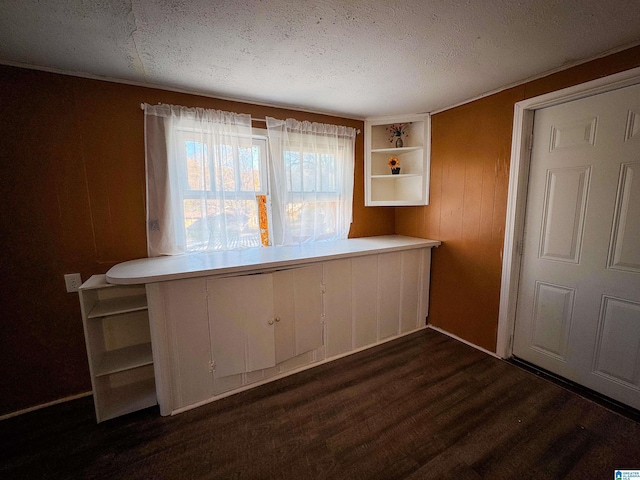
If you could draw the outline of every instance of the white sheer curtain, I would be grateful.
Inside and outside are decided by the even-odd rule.
[[[260,241],[257,214],[256,192],[266,191],[266,173],[256,166],[255,151],[252,147],[250,115],[198,108],[191,108],[169,105],[144,105],[147,191],[148,256],[170,255],[191,252],[258,246]]]
[[[274,245],[284,245],[347,238],[352,220],[353,185],[354,181],[354,158],[356,129],[349,127],[297,121],[293,119],[282,120],[266,117],[273,172],[272,208]]]

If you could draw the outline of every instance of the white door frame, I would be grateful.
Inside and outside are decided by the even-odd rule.
[[[503,358],[512,356],[513,336],[515,327],[516,307],[524,231],[524,226],[534,114],[537,109],[548,107],[640,83],[640,67],[636,68],[519,102],[515,104],[511,153],[510,174],[508,190],[501,284],[496,353]]]

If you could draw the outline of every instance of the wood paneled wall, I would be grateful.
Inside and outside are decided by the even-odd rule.
[[[105,272],[115,263],[146,256],[143,114],[139,103],[167,103],[248,113],[257,118],[272,116],[346,125],[365,130],[361,121],[235,102],[173,92],[9,67],[0,66],[0,246],[1,271],[4,280],[0,295],[0,415],[89,391],[90,384],[77,294],[65,293],[63,274],[79,272],[85,280],[91,275]],[[394,209],[364,209],[363,137],[360,133],[356,143],[356,177],[352,237],[394,233]]]
[[[640,66],[640,47],[636,47],[556,73],[434,115],[432,119],[432,141],[430,205],[424,207],[396,209],[396,233],[441,240],[444,244],[433,251],[431,298],[429,322],[472,343],[495,352],[500,288],[514,103],[519,101],[635,67]]]

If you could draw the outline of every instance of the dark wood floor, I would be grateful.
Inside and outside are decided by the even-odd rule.
[[[90,396],[0,422],[0,478],[5,479],[254,479],[483,479],[614,479],[614,469],[640,469],[640,425],[518,367],[485,354],[430,329],[172,417],[160,417],[157,407],[96,425]]]

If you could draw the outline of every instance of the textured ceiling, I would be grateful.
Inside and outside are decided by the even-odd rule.
[[[222,1],[186,0],[0,0],[0,63],[24,66],[189,91],[208,95],[361,118],[439,110],[535,76],[640,43],[640,5],[638,0],[313,0],[238,0]]]

